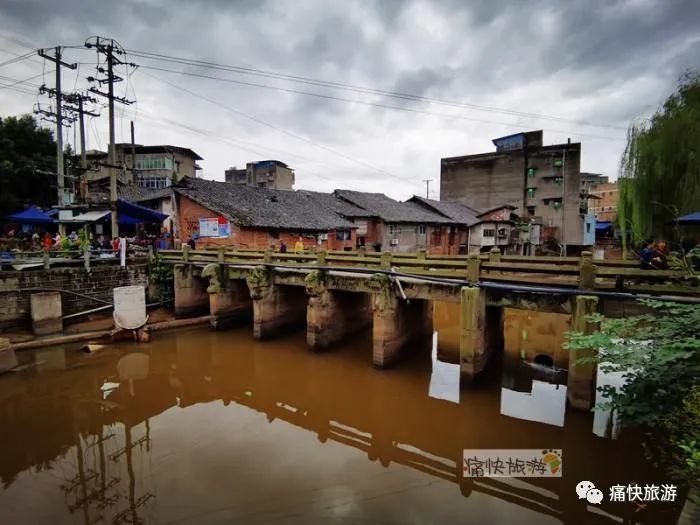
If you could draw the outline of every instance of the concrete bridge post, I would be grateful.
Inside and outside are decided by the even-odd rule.
[[[569,350],[569,357],[567,395],[569,403],[572,407],[584,410],[590,410],[595,402],[595,394],[597,367],[595,363],[580,364],[576,361],[582,358],[595,356],[598,352],[594,349]],[[591,296],[578,296],[573,299],[571,330],[586,334],[590,334],[600,329],[599,323],[590,321],[586,318],[597,311],[599,301],[597,297]]]
[[[307,310],[307,344],[313,350],[322,350],[341,340],[348,335],[363,329],[372,322],[372,316],[371,295],[366,293],[334,290],[329,290],[327,286],[327,272],[322,270],[315,270],[305,277],[306,292],[309,296]]]
[[[211,327],[218,330],[230,327],[250,318],[252,314],[252,303],[246,282],[242,279],[229,279],[226,267],[220,264],[208,264],[202,271],[202,278],[207,279],[209,284],[206,291],[209,295],[209,309],[211,317]]]
[[[376,291],[373,295],[373,363],[376,368],[385,368],[391,366],[398,360],[401,348],[412,340],[432,334],[432,309],[430,301],[417,299],[407,300],[397,297],[390,280],[385,274],[377,274],[372,279],[372,286]]]
[[[491,307],[486,307],[486,290],[476,287],[461,287],[460,339],[460,365],[461,381],[465,384],[471,384],[476,374],[484,370],[494,348],[501,343],[503,335],[503,308],[495,306]]]
[[[209,310],[209,299],[207,291],[207,281],[195,275],[195,268],[189,264],[175,264],[174,270],[175,313],[176,317],[184,317],[207,314]],[[183,249],[183,256],[187,251]]]
[[[274,285],[272,277],[272,271],[264,266],[258,266],[250,272],[246,279],[253,305],[253,330],[254,338],[260,340],[268,339],[302,325],[305,321],[307,312],[307,300],[305,291],[302,287],[279,285]]]

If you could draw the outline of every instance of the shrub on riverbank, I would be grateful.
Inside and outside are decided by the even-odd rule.
[[[697,488],[700,483],[700,305],[644,300],[651,313],[620,319],[608,319],[596,313],[592,320],[601,322],[601,331],[588,335],[575,332],[568,332],[566,347],[579,349],[598,348],[598,357],[583,359],[598,361],[604,372],[623,372],[626,381],[623,387],[604,386],[599,389],[609,397],[604,407],[611,409],[618,415],[621,427],[640,429],[645,433],[647,446],[654,459],[661,462],[669,473]]]

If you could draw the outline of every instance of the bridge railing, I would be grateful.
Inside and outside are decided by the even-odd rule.
[[[47,270],[52,268],[82,266],[89,270],[91,265],[102,264],[118,264],[120,260],[119,254],[110,249],[90,249],[85,250],[73,249],[62,250],[16,251],[0,252],[0,269],[7,270],[43,269]],[[129,247],[126,252],[128,262],[147,262],[152,255],[152,250],[140,247]]]
[[[165,262],[199,264],[215,263],[244,264],[278,264],[282,266],[310,266],[308,265],[389,269],[408,274],[473,281],[490,281],[519,284],[555,286],[613,291],[622,291],[660,295],[700,295],[700,279],[681,268],[673,268],[665,270],[641,269],[635,261],[611,260],[604,261],[594,260],[588,251],[580,257],[521,256],[502,255],[498,249],[486,254],[474,254],[467,256],[431,256],[423,252],[414,253],[326,251],[296,253],[220,248],[216,250],[191,250],[187,247],[182,250],[160,250]]]

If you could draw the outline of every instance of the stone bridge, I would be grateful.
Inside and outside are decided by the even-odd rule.
[[[315,351],[325,350],[355,331],[371,326],[373,337],[373,364],[379,368],[389,367],[399,360],[402,348],[410,341],[432,334],[432,300],[458,304],[460,309],[459,342],[459,359],[462,383],[471,384],[475,376],[484,370],[491,354],[503,339],[503,312],[505,307],[570,314],[574,330],[589,332],[598,328],[586,318],[595,311],[615,316],[619,311],[619,297],[609,300],[605,293],[564,287],[543,289],[539,287],[444,278],[425,274],[405,274],[385,264],[374,267],[329,266],[324,252],[310,256],[285,254],[286,259],[279,263],[273,262],[269,254],[259,254],[262,259],[228,261],[224,252],[191,252],[187,249],[175,258],[166,254],[166,262],[174,263],[175,313],[181,317],[210,313],[212,328],[219,329],[252,321],[254,338],[264,340],[294,329],[306,329],[308,346]],[[569,356],[568,401],[575,408],[590,409],[595,399],[595,366],[575,364],[581,353],[572,351]],[[466,261],[466,275],[473,271],[473,258]]]

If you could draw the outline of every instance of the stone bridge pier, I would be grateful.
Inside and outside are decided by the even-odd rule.
[[[401,348],[411,341],[431,335],[433,330],[432,319],[432,305],[429,300],[421,299],[404,299],[396,296],[392,283],[386,275],[380,274],[372,277],[372,286],[376,291],[373,295],[373,365],[378,368],[384,368],[393,365],[399,358]]]
[[[308,274],[305,280],[306,290],[309,296],[307,312],[307,343],[312,350],[323,350],[343,339],[347,335],[362,330],[371,324],[373,316],[371,294],[360,291],[329,290],[327,282],[327,272],[318,270]]]
[[[176,264],[174,267],[174,308],[176,317],[185,317],[201,315],[205,315],[209,313],[209,293],[207,292],[208,280],[201,277],[201,271],[192,265],[186,264]]]
[[[257,267],[248,274],[247,281],[253,305],[253,330],[254,338],[260,340],[268,339],[280,334],[303,326],[306,320],[307,310],[307,296],[304,286],[277,284],[273,282],[271,271],[265,267]]]
[[[202,277],[208,279],[209,285],[207,289],[209,300],[209,312],[211,316],[211,326],[215,329],[225,329],[251,319],[253,315],[253,304],[246,280],[241,276],[231,275],[227,268],[219,264],[208,264],[202,271]]]
[[[499,306],[487,306],[486,292],[483,288],[473,287],[462,287],[460,294],[460,368],[461,380],[463,384],[471,384],[477,374],[485,369],[488,361],[494,350],[503,346],[503,331],[504,309]]]

